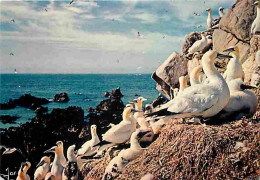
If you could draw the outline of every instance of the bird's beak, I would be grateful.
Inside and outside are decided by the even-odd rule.
[[[44,153],[51,153],[55,152],[55,147],[53,147],[48,150],[44,151]]]
[[[37,169],[38,167],[43,165],[45,162],[46,161],[40,161],[36,166]]]
[[[236,50],[233,48],[229,48],[225,50],[222,51],[225,52],[232,52]]]
[[[142,102],[146,101],[148,100],[144,98],[143,97]]]
[[[256,89],[257,87],[247,85],[243,84],[242,83],[240,87],[242,90],[249,89]]]
[[[136,112],[142,112],[144,111],[133,109],[131,109],[131,112],[135,113]]]
[[[133,104],[137,103],[137,101],[135,98],[133,101],[129,101],[129,103],[135,103]]]
[[[140,139],[145,135],[146,135],[146,134],[151,132],[151,130],[147,131],[143,131],[139,132],[137,136],[138,136],[139,140]]]
[[[232,56],[228,55],[226,55],[218,53],[217,56],[218,59],[233,58]]]

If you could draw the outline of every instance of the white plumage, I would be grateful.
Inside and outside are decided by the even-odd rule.
[[[208,41],[205,35],[205,34],[202,33],[201,35],[202,39],[198,40],[189,48],[188,53],[188,54],[192,54],[196,52],[199,52],[206,48],[208,45]]]
[[[42,157],[42,158],[37,166],[37,168],[34,174],[34,180],[44,180],[46,175],[50,170],[50,158],[46,156]]]
[[[251,26],[251,34],[256,34],[257,32],[260,33],[260,2],[259,0],[257,1],[253,4],[257,6],[257,15]]]
[[[28,169],[31,167],[31,163],[27,161],[27,162],[22,163],[22,164],[19,170],[18,175],[16,179],[17,180],[30,180],[30,178],[28,174],[27,173]]]
[[[211,29],[212,27],[212,22],[213,20],[212,15],[212,11],[210,8],[205,11],[208,11],[207,23],[208,29]]]

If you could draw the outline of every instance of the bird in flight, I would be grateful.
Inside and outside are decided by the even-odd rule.
[[[13,19],[11,19],[11,22],[15,23],[15,20]]]
[[[12,53],[8,54],[11,56],[14,56],[14,54]]]
[[[71,5],[74,1],[75,0],[71,0],[69,4]]]

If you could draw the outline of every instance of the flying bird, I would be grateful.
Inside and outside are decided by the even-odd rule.
[[[11,56],[14,56],[14,54],[12,53],[8,54]]]
[[[15,20],[13,19],[11,19],[11,22],[15,23]]]
[[[74,1],[75,0],[71,0],[69,4],[71,5]]]

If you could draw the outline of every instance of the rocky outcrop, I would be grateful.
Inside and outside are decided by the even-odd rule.
[[[252,23],[256,16],[256,10],[254,10],[254,6],[252,6],[254,2],[254,0],[237,0],[233,7],[227,10],[226,14],[223,16],[220,22],[220,28],[226,31],[231,33],[238,39],[243,40],[247,42],[249,42],[251,37],[250,32],[251,27]]]
[[[56,94],[53,99],[55,102],[68,102],[69,101],[69,97],[67,93],[66,92],[62,92],[64,93]]]
[[[45,98],[41,98],[35,97],[29,94],[25,94],[18,99],[13,100],[11,99],[6,103],[0,104],[0,109],[4,110],[5,109],[12,109],[16,107],[17,106],[19,106],[27,108],[34,110],[36,110],[39,106],[44,104],[48,104],[50,102]]]
[[[3,124],[9,123],[14,124],[16,120],[20,118],[19,116],[14,116],[6,115],[2,115],[1,114],[0,119]]]

